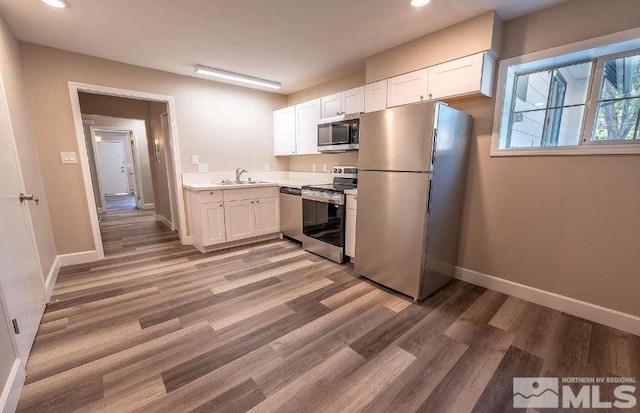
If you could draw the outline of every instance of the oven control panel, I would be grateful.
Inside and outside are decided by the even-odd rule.
[[[358,167],[354,166],[334,166],[332,169],[332,174],[334,177],[357,178],[358,171]]]

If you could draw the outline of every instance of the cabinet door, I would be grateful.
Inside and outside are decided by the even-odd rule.
[[[320,99],[316,99],[302,104],[296,105],[296,118],[297,154],[317,154],[317,144],[318,122],[321,116]]]
[[[356,225],[356,209],[346,209],[345,236],[345,255],[355,259],[355,247]]]
[[[256,232],[256,236],[276,233],[280,231],[280,220],[279,197],[273,197],[269,198],[255,199],[255,212]]]
[[[222,202],[215,202],[213,203],[209,203],[201,204],[201,221],[203,238],[202,240],[203,246],[208,246],[226,242],[225,231],[224,209]]]
[[[239,201],[234,201],[224,202],[225,218],[226,238],[228,242],[240,240],[255,236],[255,215],[254,200],[241,200]]]
[[[273,112],[274,146],[274,155],[277,156],[294,155],[296,152],[296,118],[295,107],[290,107],[279,110]]]
[[[428,91],[431,99],[439,99],[461,95],[480,93],[482,84],[484,52],[474,55],[437,65],[430,68],[430,73]]]
[[[367,113],[387,109],[387,80],[380,81],[368,84],[365,87],[365,112]]]
[[[327,96],[321,98],[321,118],[327,118],[337,116],[343,114],[343,93],[339,93]]]
[[[427,92],[429,73],[429,69],[422,69],[420,70],[394,77],[388,80],[387,103],[387,107],[393,107],[422,101],[428,99]]]
[[[350,114],[363,113],[365,110],[365,88],[366,87],[362,86],[343,92],[343,110],[345,114]]]

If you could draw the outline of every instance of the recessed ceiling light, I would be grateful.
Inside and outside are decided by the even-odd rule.
[[[66,0],[40,0],[42,1],[48,5],[49,5],[56,8],[67,8],[71,7],[70,3]]]
[[[411,0],[411,5],[414,7],[422,7],[426,5],[431,1],[429,0]]]
[[[272,89],[280,89],[281,85],[280,83],[231,72],[225,71],[224,70],[197,65],[195,69],[196,73],[209,76],[216,77],[222,79],[234,81]]]

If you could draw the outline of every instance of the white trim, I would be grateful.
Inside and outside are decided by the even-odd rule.
[[[0,412],[13,412],[16,410],[21,392],[25,382],[26,374],[24,366],[20,358],[16,358],[13,365],[9,376],[0,396]]]
[[[456,267],[454,277],[460,280],[486,288],[569,314],[640,336],[640,317],[635,316],[572,298],[532,287],[460,267]]]
[[[82,264],[94,262],[100,260],[98,253],[95,249],[90,251],[86,251],[75,253],[59,255],[58,257],[61,267],[64,266]]]
[[[61,266],[60,256],[56,256],[53,263],[51,268],[45,281],[45,302],[49,302]]]
[[[172,132],[165,130],[164,123],[164,117],[168,118],[167,119],[167,125],[169,125],[169,117],[167,112],[165,110],[160,116],[161,127],[163,135],[164,143],[164,147],[163,149],[166,173],[167,177],[167,182],[169,185],[171,181],[170,176],[171,175],[169,165],[169,155],[166,150],[167,145],[166,142],[168,138],[166,134]],[[172,222],[176,222],[176,218],[175,193],[170,193],[169,196],[170,207],[170,211],[172,226],[172,230],[175,231],[176,227]]]
[[[156,221],[157,221],[162,223],[173,231],[175,231],[175,227],[173,225],[168,219],[161,215],[156,215]]]
[[[153,203],[149,203],[142,205],[141,209],[146,210],[151,210],[155,209],[155,204]]]
[[[95,201],[93,192],[87,152],[84,142],[84,135],[81,111],[78,92],[81,92],[162,102],[166,103],[168,108],[171,133],[170,137],[172,146],[175,181],[175,186],[174,190],[178,204],[178,233],[182,244],[186,246],[186,218],[181,180],[181,170],[178,133],[176,117],[175,100],[173,96],[163,95],[129,90],[74,82],[69,81],[68,84],[74,121],[76,128],[77,143],[83,177],[95,247],[98,261],[104,259],[104,252]]]
[[[544,66],[553,66],[565,64],[573,61],[590,60],[603,56],[640,48],[640,28],[632,29],[569,44],[503,60],[499,64],[493,127],[490,153],[491,157],[514,156],[528,156],[551,155],[557,156],[576,155],[611,155],[640,154],[640,144],[633,144],[581,145],[561,147],[545,148],[534,147],[530,148],[520,148],[500,149],[501,137],[501,130],[508,127],[511,102],[505,101],[507,90],[511,90],[515,78],[514,71],[519,65],[534,63],[545,59]],[[583,122],[594,122],[586,118],[588,114],[585,105],[585,110]],[[595,49],[607,47],[606,53]],[[586,129],[582,127],[581,132],[583,135]],[[535,66],[530,69],[535,71]],[[507,116],[504,115],[507,110]]]
[[[97,184],[98,188],[97,187],[101,200],[101,204],[103,208],[106,208],[106,202],[103,189],[100,170],[100,162],[99,157],[97,151],[97,145],[94,126],[89,126],[90,137],[93,150],[93,155],[96,172],[96,181],[98,181],[93,184]],[[85,125],[83,119],[83,126]]]

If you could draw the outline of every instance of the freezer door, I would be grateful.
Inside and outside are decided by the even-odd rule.
[[[358,205],[356,229],[356,250],[355,271],[359,274],[393,289],[415,298],[419,298],[423,269],[425,246],[425,231],[428,191],[429,193],[429,173],[388,172],[360,171],[359,175],[358,190]]]
[[[436,103],[432,102],[408,105],[362,115],[360,123],[359,170],[415,171],[430,171],[434,128],[434,120]]]

